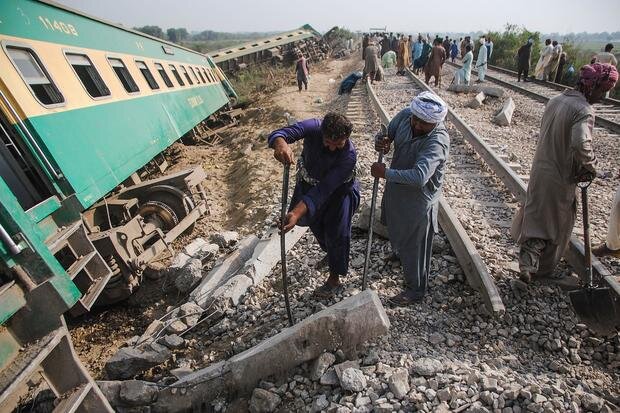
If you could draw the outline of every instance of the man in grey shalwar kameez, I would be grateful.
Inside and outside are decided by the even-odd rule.
[[[531,169],[525,204],[518,212],[513,221],[512,235],[520,245],[519,259],[520,277],[524,282],[530,282],[534,278],[548,278],[553,272],[568,245],[576,217],[576,183],[594,179],[596,159],[592,148],[592,131],[595,119],[594,109],[592,104],[600,100],[606,91],[612,89],[618,79],[618,71],[611,65],[592,64],[580,68],[580,76],[575,90],[567,90],[549,100],[542,118],[540,135]]]
[[[383,217],[387,225],[388,233],[394,251],[401,261],[405,278],[406,290],[391,299],[392,304],[406,305],[421,301],[426,291],[432,252],[432,238],[438,228],[437,221],[438,201],[445,171],[445,166],[449,150],[449,137],[443,121],[447,113],[447,105],[442,99],[430,92],[422,92],[414,98],[409,107],[403,110],[392,119],[388,127],[388,137],[377,140],[376,149],[389,152],[390,144],[394,142],[394,153],[390,168],[381,163],[374,163],[371,169],[372,176],[387,179],[383,199]]]

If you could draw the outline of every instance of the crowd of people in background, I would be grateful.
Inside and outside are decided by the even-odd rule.
[[[446,60],[456,63],[460,59],[461,67],[456,73],[452,82],[458,84],[471,84],[471,70],[477,70],[477,83],[484,82],[488,65],[492,60],[495,45],[490,35],[484,35],[476,39],[469,36],[454,38],[419,34],[415,36],[399,33],[376,32],[364,34],[362,44],[362,59],[365,63],[363,78],[367,77],[373,82],[383,78],[383,69],[397,67],[397,75],[404,75],[409,68],[416,75],[423,71],[426,83],[434,79],[435,85],[441,85],[441,71]],[[575,69],[559,40],[546,39],[540,51],[540,56],[533,69],[533,77],[538,80],[560,83],[571,80],[576,76]],[[529,81],[534,39],[530,38],[526,43],[520,46],[515,56],[515,61],[518,74],[518,81]],[[608,43],[603,51],[593,56],[591,63],[607,63],[617,67],[617,60],[612,51],[614,44]]]

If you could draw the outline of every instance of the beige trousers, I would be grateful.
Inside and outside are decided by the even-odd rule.
[[[616,250],[620,249],[620,186],[616,192],[616,193],[612,203],[610,217],[608,225],[608,231],[606,239],[606,244],[608,248],[612,250]]]

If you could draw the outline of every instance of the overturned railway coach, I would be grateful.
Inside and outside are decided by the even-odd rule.
[[[74,315],[88,312],[95,302],[113,302],[126,298],[139,283],[141,271],[148,262],[167,248],[172,240],[191,228],[196,219],[206,211],[205,192],[201,185],[205,172],[199,167],[146,181],[139,172],[173,143],[210,116],[227,108],[236,95],[227,79],[210,57],[162,40],[97,19],[48,1],[5,0],[0,3],[0,266],[0,369],[10,358],[10,348],[18,348],[36,331],[21,331],[24,320],[44,325],[46,317],[58,317],[69,308]]]

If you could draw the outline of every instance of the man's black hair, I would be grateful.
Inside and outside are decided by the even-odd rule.
[[[605,48],[605,52],[610,52],[613,48],[614,47],[612,43],[607,43],[609,44],[606,44]]]
[[[468,44],[467,46],[466,44],[466,51],[470,51],[472,50],[472,46]]]
[[[321,126],[321,130],[324,136],[334,140],[338,140],[349,137],[352,131],[353,127],[352,123],[343,115],[332,112],[328,112],[324,117]]]

